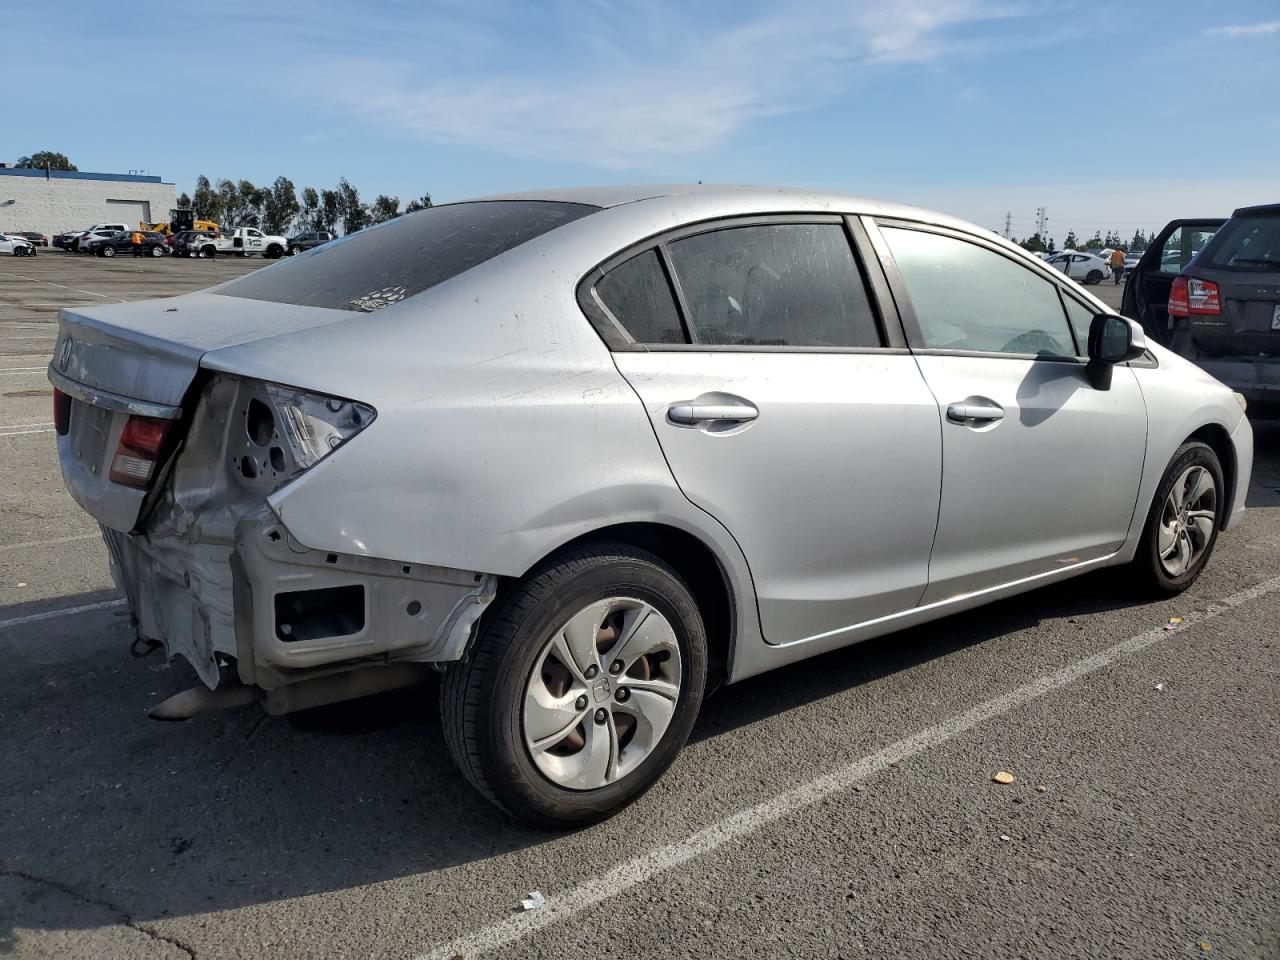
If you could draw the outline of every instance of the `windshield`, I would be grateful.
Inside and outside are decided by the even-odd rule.
[[[1280,216],[1248,216],[1233,218],[1218,233],[1209,252],[1207,265],[1245,270],[1280,269]]]
[[[325,244],[266,270],[244,276],[216,288],[219,294],[267,301],[368,312],[417,294],[551,230],[600,209],[590,205],[545,201],[483,201],[432,207]]]

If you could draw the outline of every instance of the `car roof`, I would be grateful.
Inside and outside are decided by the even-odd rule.
[[[1268,204],[1239,208],[1233,211],[1233,217],[1266,216],[1280,216],[1280,204]]]
[[[956,226],[972,231],[974,224],[947,215],[917,207],[862,197],[798,188],[710,184],[643,184],[556,188],[475,198],[460,202],[484,202],[502,200],[531,200],[585,204],[608,208],[635,203],[654,203],[666,200],[696,199],[703,205],[712,206],[723,202],[727,214],[735,205],[758,209],[771,206],[781,212],[856,212]]]

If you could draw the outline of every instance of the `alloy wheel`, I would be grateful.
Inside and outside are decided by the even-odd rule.
[[[659,744],[672,718],[682,691],[682,666],[679,642],[668,619],[649,603],[636,599],[610,596],[578,611],[553,633],[537,657],[526,685],[522,719],[525,745],[538,770],[554,784],[572,790],[594,790],[615,782],[635,771]]]
[[[1212,537],[1217,514],[1217,492],[1213,476],[1208,469],[1199,465],[1192,465],[1182,472],[1174,483],[1164,504],[1157,533],[1157,548],[1160,562],[1169,577],[1178,577],[1187,572],[1204,553]]]

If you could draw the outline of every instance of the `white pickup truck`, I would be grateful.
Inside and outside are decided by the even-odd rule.
[[[220,254],[247,256],[260,253],[264,258],[274,259],[285,255],[288,249],[288,242],[283,236],[267,235],[254,228],[237,228],[233,230],[224,231],[218,236],[197,237],[188,242],[188,250],[196,256],[211,257]]]

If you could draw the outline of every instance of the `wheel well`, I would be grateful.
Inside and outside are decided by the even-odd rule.
[[[727,575],[709,547],[694,535],[664,524],[639,522],[614,525],[596,530],[565,543],[534,565],[535,569],[565,553],[592,543],[621,542],[652,553],[672,567],[688,585],[703,617],[708,643],[708,693],[726,679],[731,652],[734,617]],[[491,605],[490,610],[497,608],[504,592],[517,581],[511,577],[499,586],[497,601]]]
[[[1229,435],[1225,428],[1218,424],[1207,424],[1194,432],[1187,438],[1187,442],[1196,441],[1204,442],[1212,448],[1217,455],[1222,466],[1224,479],[1229,495],[1224,498],[1226,502],[1223,515],[1224,519],[1230,516],[1235,505],[1234,498],[1242,493],[1236,490],[1237,467],[1234,448]]]

